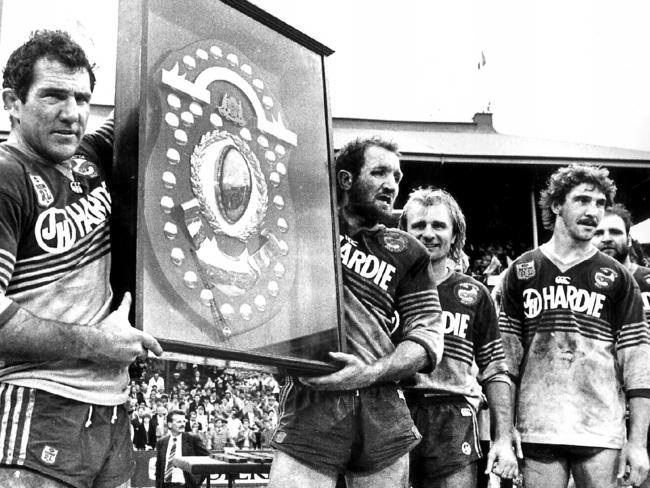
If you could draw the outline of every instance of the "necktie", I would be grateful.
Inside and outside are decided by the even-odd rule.
[[[173,467],[171,461],[174,458],[176,450],[176,437],[173,437],[166,468],[165,472],[164,481],[167,482],[171,482],[172,477],[172,473]]]

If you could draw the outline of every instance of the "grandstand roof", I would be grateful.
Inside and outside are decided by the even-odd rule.
[[[376,135],[395,141],[399,146],[404,161],[431,161],[445,163],[480,162],[510,164],[565,164],[573,162],[590,162],[610,166],[627,166],[650,165],[650,152],[630,149],[555,141],[501,134],[496,131],[493,126],[491,113],[477,113],[471,122],[424,122],[377,120],[353,118],[333,118],[333,134],[335,151],[353,138]]]

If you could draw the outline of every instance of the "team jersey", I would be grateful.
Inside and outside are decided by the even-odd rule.
[[[76,156],[66,163],[58,165],[44,159],[17,141],[0,144],[0,288],[0,327],[7,326],[12,312],[18,306],[41,318],[66,323],[92,326],[108,316],[112,295],[109,281],[110,259],[109,220],[111,209],[111,198],[107,189],[104,168],[112,156],[112,120],[95,134],[85,136]],[[87,361],[74,359],[34,362],[0,358],[0,381],[16,385],[44,390],[54,394],[92,404],[114,405],[122,403],[127,399],[128,372],[126,368],[112,368]]]
[[[641,266],[637,266],[633,273],[633,276],[640,288],[645,312],[646,322],[650,324],[650,268]]]
[[[441,362],[431,374],[415,374],[415,383],[412,388],[426,391],[432,395],[437,394],[441,396],[463,396],[477,410],[482,396],[481,384],[491,381],[501,381],[508,382],[506,361],[494,304],[486,287],[473,278],[457,272],[453,272],[437,286],[441,306],[444,329],[444,352]]]
[[[397,343],[408,339],[423,346],[430,357],[430,367],[435,366],[442,356],[443,340],[440,305],[426,249],[421,243],[407,233],[379,225],[369,229],[362,229],[351,236],[345,220],[340,218],[340,241],[343,276],[344,316],[347,350],[367,363],[371,363],[393,352]],[[395,315],[396,311],[399,316],[399,321]]]
[[[625,396],[650,396],[650,339],[638,287],[630,274],[623,265],[595,249],[584,259],[570,266],[562,265],[543,246],[521,256],[509,268],[505,277],[502,307],[499,320],[509,369],[519,382],[517,405],[517,423],[523,442],[547,444],[561,444],[613,448],[621,448],[625,441]]]

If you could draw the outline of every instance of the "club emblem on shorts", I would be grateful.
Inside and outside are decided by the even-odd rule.
[[[56,460],[56,458],[58,454],[58,450],[52,447],[46,445],[43,449],[41,456],[41,460],[45,463],[50,464],[54,464]]]
[[[460,283],[455,287],[454,292],[457,298],[462,304],[470,306],[475,304],[478,300],[479,294],[479,287],[472,283]]]
[[[461,447],[462,453],[468,456],[472,453],[472,451],[471,447],[468,442],[463,442],[462,446]]]
[[[389,252],[394,253],[401,253],[406,249],[407,245],[407,241],[405,236],[397,232],[391,231],[386,231],[382,237],[383,242],[384,246]]]
[[[517,278],[521,280],[525,280],[530,279],[534,277],[536,273],[534,260],[529,262],[525,262],[516,264],[516,270]]]
[[[618,277],[618,273],[614,270],[610,268],[606,267],[602,267],[597,269],[592,272],[592,279],[595,287],[601,290],[606,290],[612,288],[617,277]]]
[[[466,417],[471,417],[472,415],[471,409],[468,407],[465,407],[461,408],[461,416]]]
[[[38,204],[41,206],[46,207],[50,205],[54,202],[54,198],[52,193],[49,187],[45,181],[39,176],[30,174],[29,176],[33,186],[36,193]]]

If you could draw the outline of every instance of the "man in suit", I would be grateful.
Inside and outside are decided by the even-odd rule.
[[[151,416],[145,407],[141,406],[138,409],[132,421],[131,421],[133,429],[133,442],[135,449],[142,450],[152,449],[154,444],[150,444],[151,437],[150,435],[152,431]],[[155,436],[154,439],[153,437],[155,444]]]
[[[168,436],[163,437],[157,444],[156,477],[156,488],[199,488],[203,481],[203,477],[189,474],[171,464],[171,459],[178,456],[206,456],[210,453],[199,437],[193,434],[184,432],[186,420],[184,411],[172,410],[167,417],[167,421],[170,432]]]

